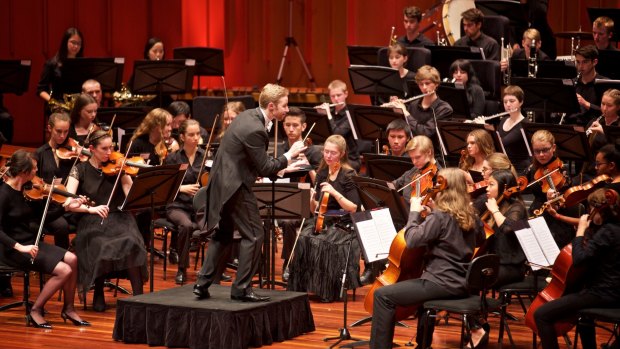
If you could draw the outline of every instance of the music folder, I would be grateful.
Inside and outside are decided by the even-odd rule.
[[[522,229],[514,232],[533,270],[537,270],[548,266],[552,266],[560,252],[560,250],[555,241],[543,216],[528,220],[529,228]]]
[[[352,213],[351,218],[354,224],[355,231],[362,245],[362,248],[366,262],[369,263],[387,258],[391,244],[397,234],[390,212],[388,208],[382,208],[378,209]]]

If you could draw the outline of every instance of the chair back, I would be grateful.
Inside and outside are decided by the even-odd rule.
[[[226,103],[225,97],[221,96],[198,96],[193,99],[192,108],[192,117],[200,123],[200,125],[212,133],[211,127],[212,128],[214,119],[217,114],[221,114],[222,109]],[[255,108],[257,104],[252,95],[246,95],[242,96],[232,96],[228,97],[228,102],[236,101],[240,101],[244,104],[246,109],[250,109]]]
[[[470,60],[470,61],[482,88],[485,92],[485,99],[490,100],[499,101],[501,98],[501,87],[502,77],[499,61],[483,60]]]
[[[481,290],[483,293],[494,285],[498,278],[499,266],[499,256],[494,254],[488,254],[476,258],[471,262],[468,269],[466,278],[468,286],[470,290]]]
[[[206,202],[207,190],[206,192],[207,187],[205,186],[198,190],[194,196],[193,201],[193,208],[195,212],[197,212],[201,210],[205,207]]]

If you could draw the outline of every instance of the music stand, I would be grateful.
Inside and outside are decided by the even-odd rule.
[[[513,78],[511,83],[522,88],[525,94],[525,99],[522,108],[530,110],[543,111],[543,123],[546,123],[547,114],[552,112],[572,114],[580,110],[577,100],[575,87],[572,80],[544,78]]]
[[[471,119],[471,113],[469,107],[466,91],[463,84],[458,84],[447,82],[441,82],[437,89],[437,96],[452,106],[453,110],[453,117],[462,117],[467,119]],[[412,95],[418,95],[422,93],[415,81],[408,81],[408,87]]]
[[[537,65],[538,67],[536,77],[540,78],[574,79],[577,74],[577,70],[574,64],[569,61],[558,61],[547,60],[543,61],[537,61]],[[524,59],[511,58],[510,63],[511,77],[528,77],[528,61]],[[598,71],[598,64],[597,69]]]
[[[557,156],[565,161],[590,161],[595,158],[590,149],[588,139],[584,132],[584,128],[580,126],[568,125],[542,124],[540,123],[521,123],[528,141],[537,130],[547,130],[552,133],[555,139],[556,149]]]
[[[155,207],[161,207],[173,202],[178,192],[184,178],[188,164],[177,164],[173,165],[158,166],[147,168],[141,168],[138,173],[133,179],[133,184],[120,209],[122,211],[130,210],[150,209],[152,219],[154,216],[154,211]],[[150,292],[153,292],[154,282],[154,224],[151,220],[150,229]]]
[[[602,79],[595,79],[595,88],[598,101],[599,100],[601,100],[604,93],[606,91],[609,89],[620,89],[620,80]]]
[[[397,179],[404,173],[412,168],[413,165],[409,157],[403,157],[387,155],[367,153],[363,153],[363,157],[366,162],[367,176],[373,178],[386,181],[392,181]]]
[[[388,207],[396,228],[398,230],[405,226],[407,222],[409,214],[409,209],[401,194],[397,192],[392,183],[387,181],[367,177],[353,176],[352,179],[356,184],[362,205],[364,206],[365,210],[369,210],[384,207]]]
[[[65,60],[61,68],[63,91],[66,93],[82,93],[82,84],[89,79],[93,79],[99,82],[103,92],[120,91],[123,74],[124,62],[124,57],[110,57],[106,58],[78,58]]]
[[[102,107],[97,109],[97,120],[111,125],[112,121],[115,115],[113,127],[126,129],[131,128],[137,128],[146,115],[154,108],[146,106],[144,107],[122,107],[118,108],[114,107]]]
[[[378,66],[378,52],[383,46],[347,46],[347,51],[350,65],[357,65]]]
[[[134,62],[133,84],[130,88],[134,94],[157,94],[159,99],[159,106],[162,107],[162,94],[179,94],[191,91],[195,61],[191,59],[174,59],[172,60],[153,61],[147,60],[138,60]]]
[[[450,66],[455,60],[459,59],[478,60],[482,60],[482,55],[480,47],[439,46],[433,45],[435,46],[425,46],[431,50],[431,58],[432,66],[438,70],[441,76],[448,76]]]
[[[620,60],[620,51],[606,50],[599,50],[598,64],[596,65],[596,69],[598,73],[611,79],[620,79],[620,72],[618,71],[617,64]]]
[[[0,93],[8,93],[20,95],[27,91],[31,68],[31,60],[0,60]]]
[[[350,81],[355,94],[359,94],[372,95],[377,101],[378,95],[399,96],[403,94],[403,83],[398,70],[386,67],[376,66],[351,65],[348,69]]]
[[[438,125],[439,135],[442,139],[448,155],[454,155],[461,156],[461,151],[467,147],[467,137],[469,133],[476,129],[484,129],[490,134],[493,140],[495,149],[498,150],[502,149],[501,142],[493,126],[488,124],[467,123],[455,121],[438,121]]]
[[[244,95],[242,96],[233,96],[229,97],[221,96],[199,96],[194,98],[192,104],[192,117],[200,123],[200,125],[207,129],[210,132],[214,132],[211,129],[216,115],[221,114],[224,106],[227,102],[238,101],[242,102],[247,110],[255,107],[256,103],[252,95]]]
[[[396,119],[405,119],[405,118],[400,109],[363,105],[348,105],[348,109],[350,113],[355,133],[358,137],[358,139],[364,139],[379,142],[385,139],[385,130],[390,123]]]
[[[332,135],[331,128],[329,121],[326,115],[324,110],[317,109],[310,107],[301,107],[300,109],[303,111],[306,117],[307,131],[313,124],[315,125],[308,137],[312,139],[313,144],[323,144],[328,137]],[[279,123],[281,127],[282,134],[286,134],[283,131],[283,123]]]
[[[275,265],[276,235],[274,230],[276,219],[293,219],[306,218],[310,217],[310,210],[309,206],[310,196],[310,183],[276,183],[273,177],[270,183],[255,183],[252,188],[254,194],[257,200],[260,214],[262,218],[270,222],[271,239],[267,238],[264,241],[264,263],[263,265],[265,278],[267,282],[267,288],[271,283],[271,289],[275,289]],[[262,276],[259,281],[261,289],[263,285]],[[298,172],[290,174],[293,176],[299,176]]]
[[[197,81],[198,95],[200,95],[200,76],[224,76],[224,57],[223,50],[221,49],[206,47],[179,47],[173,49],[173,59],[192,59],[196,62],[195,67],[194,75],[198,77]]]

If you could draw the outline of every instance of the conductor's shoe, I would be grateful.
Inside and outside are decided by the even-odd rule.
[[[199,299],[206,299],[210,297],[210,294],[208,290],[208,287],[202,286],[196,284],[195,286],[194,284],[193,291],[194,295]]]
[[[261,296],[257,294],[252,290],[251,290],[245,294],[240,296],[234,295],[231,294],[231,299],[234,300],[245,302],[265,302],[270,301],[270,297],[266,296]]]

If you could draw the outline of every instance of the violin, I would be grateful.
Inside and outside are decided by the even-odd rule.
[[[422,206],[427,206],[429,201],[434,199],[439,192],[445,189],[446,185],[446,181],[445,180],[442,176],[438,176],[437,179],[437,183],[432,187],[428,189],[421,203]],[[423,217],[421,218],[426,218],[427,214],[428,216],[428,211],[424,210],[419,214]]]
[[[551,189],[557,192],[557,188],[562,188],[566,183],[566,178],[562,171],[563,165],[562,161],[558,157],[556,159],[545,165],[539,167],[536,171],[534,175],[535,182],[544,178],[541,184],[543,193],[545,193]]]
[[[542,215],[552,204],[557,203],[565,207],[571,207],[587,199],[588,195],[606,183],[612,180],[608,175],[603,174],[596,177],[590,181],[567,189],[562,195],[547,201],[538,209],[533,212],[535,217]]]
[[[102,170],[104,174],[112,176],[117,174],[122,171],[129,175],[134,176],[137,174],[140,168],[147,168],[152,166],[147,165],[142,157],[138,156],[130,157],[125,160],[125,155],[119,152],[113,152],[110,155],[109,160],[102,166]]]
[[[92,154],[78,143],[77,141],[72,138],[67,138],[66,142],[62,145],[58,145],[55,151],[56,156],[60,159],[73,159],[77,158],[81,161],[85,161],[89,159]]]
[[[468,192],[472,197],[476,197],[480,195],[485,191],[486,191],[486,187],[488,186],[488,182],[487,180],[483,180],[472,184],[468,184],[467,186],[468,188]]]
[[[32,201],[46,199],[50,194],[51,185],[46,183],[40,177],[36,176],[31,180],[30,188],[25,188],[23,191],[25,198]],[[52,200],[60,204],[64,203],[68,197],[73,198],[77,198],[81,197],[67,191],[65,186],[61,184],[55,184],[53,188],[51,196],[51,200]],[[93,201],[88,204],[94,205]]]
[[[323,228],[325,218],[325,214],[327,211],[330,194],[327,192],[321,191],[321,199],[319,204],[315,226],[315,233],[317,234],[321,232]],[[340,163],[336,163],[335,167],[333,172],[337,172],[340,168]]]
[[[435,176],[438,170],[436,163],[432,162],[428,162],[423,168],[419,170],[413,175],[412,180],[409,185],[412,185],[411,197],[422,197],[427,192],[434,187],[433,179]]]
[[[204,187],[208,183],[209,173],[207,172],[202,173],[207,162],[207,158],[213,138],[215,128],[217,121],[219,117],[219,114],[217,114],[214,119],[209,137],[202,160],[201,159],[201,164],[199,172],[197,176],[197,183],[195,184],[199,184]]]

